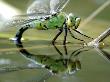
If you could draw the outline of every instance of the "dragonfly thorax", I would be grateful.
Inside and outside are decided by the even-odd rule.
[[[71,13],[67,16],[66,24],[67,23],[68,28],[69,28],[77,29],[80,23],[81,19],[80,18],[75,16]],[[73,27],[74,25],[74,28]]]
[[[65,22],[66,18],[66,14],[62,12],[58,13],[57,13],[44,17],[43,17],[34,21],[33,21],[31,26],[34,28],[38,29],[39,30],[43,30],[52,29],[63,28],[63,26]]]

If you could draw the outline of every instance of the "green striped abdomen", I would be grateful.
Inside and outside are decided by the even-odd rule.
[[[39,30],[43,30],[50,29],[62,28],[65,21],[66,16],[65,15],[64,13],[59,13],[59,14],[51,17],[46,20],[41,21],[43,20],[38,20],[34,21],[35,25],[35,28]]]
[[[39,30],[47,30],[45,28],[45,24],[43,22],[45,21],[36,20],[33,22],[33,26],[31,26]]]

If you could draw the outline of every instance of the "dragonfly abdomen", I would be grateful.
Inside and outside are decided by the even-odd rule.
[[[22,27],[35,28],[35,29],[40,30],[46,30],[47,28],[44,23],[44,22],[38,19],[37,19],[31,22],[20,26],[21,27]]]
[[[44,22],[46,22],[41,20],[37,20],[33,22],[33,27],[37,29],[38,30],[47,30],[49,28],[46,27]]]

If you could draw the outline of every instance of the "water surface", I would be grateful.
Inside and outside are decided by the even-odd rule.
[[[25,57],[27,56],[19,52],[19,50],[12,41],[11,43],[8,39],[2,38],[1,41],[2,41],[0,44],[5,46],[0,49],[0,82],[43,82],[44,80],[47,82],[74,82],[72,81],[79,82],[98,82],[96,81],[105,82],[109,82],[110,80],[109,75],[110,77],[110,54],[109,47],[105,47],[104,49],[97,49],[85,47],[83,49],[83,46],[78,43],[72,44],[74,43],[70,43],[65,46],[61,45],[60,41],[59,43],[58,43],[54,46],[50,44],[52,42],[49,40],[36,40],[24,41],[23,44],[25,49],[30,53],[34,55],[37,57],[40,55],[43,56],[45,56],[52,59],[52,61],[55,60],[60,59],[61,57],[65,59],[66,58],[70,59],[69,58],[73,61],[77,61],[76,60],[79,62],[75,70],[74,68],[74,73],[70,75],[67,74],[67,75],[62,72],[61,73],[51,74],[50,71],[44,68],[40,69],[36,63],[37,62],[34,58],[34,56],[32,57],[33,59],[29,58]],[[30,66],[35,67],[34,69],[25,68]],[[79,68],[78,66],[79,64]]]

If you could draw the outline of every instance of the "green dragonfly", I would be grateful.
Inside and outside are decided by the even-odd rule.
[[[56,34],[56,35],[52,41],[52,44],[55,44],[56,39],[58,38],[60,34],[64,31],[64,39],[63,44],[65,45],[66,43],[66,39],[68,31],[73,38],[78,40],[81,41],[85,42],[85,41],[78,38],[74,36],[72,32],[71,31],[73,30],[78,33],[85,37],[89,38],[93,39],[92,38],[84,34],[83,34],[77,30],[78,27],[80,23],[81,19],[81,18],[78,17],[73,15],[72,13],[68,14],[67,14],[63,12],[62,13],[62,9],[66,6],[69,1],[70,0],[34,0],[34,1],[27,9],[27,14],[23,15],[14,16],[8,23],[8,26],[14,27],[12,26],[20,27],[20,28],[17,33],[15,37],[17,43],[21,43],[21,40],[23,32],[30,28],[33,28],[39,30],[57,29],[60,31]]]

